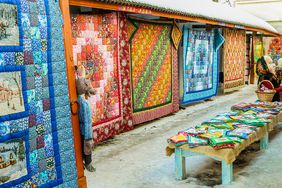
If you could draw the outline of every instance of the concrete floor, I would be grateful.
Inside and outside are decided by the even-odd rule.
[[[221,164],[213,159],[204,156],[188,158],[186,164],[188,176],[187,180],[179,181],[175,180],[174,173],[174,155],[168,158],[165,154],[166,141],[168,137],[172,136],[181,130],[194,126],[223,112],[230,111],[230,106],[241,101],[251,102],[257,99],[254,92],[255,86],[247,86],[236,92],[215,97],[210,101],[201,102],[187,107],[177,113],[139,126],[132,131],[121,134],[98,145],[94,151],[93,156],[93,163],[96,168],[96,172],[92,173],[85,171],[89,188],[158,188],[187,187],[191,188],[202,187],[221,187]],[[234,163],[234,182],[229,187],[250,187],[264,188],[266,187],[277,188],[282,187],[282,166],[281,162],[282,158],[282,128],[277,127],[270,136],[270,143],[268,151],[260,151],[257,143],[253,144],[240,154],[238,158]]]

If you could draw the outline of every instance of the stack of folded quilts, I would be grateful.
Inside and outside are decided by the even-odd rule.
[[[167,139],[169,143],[173,143],[177,146],[181,146],[182,145],[187,144],[187,135],[180,132],[178,134]]]
[[[256,126],[248,125],[241,123],[235,123],[234,126],[235,130],[237,128],[248,128],[254,131],[256,131],[257,127]]]
[[[227,115],[222,114],[224,115],[219,115],[214,118],[211,119],[203,122],[201,125],[203,126],[207,126],[219,129],[234,129],[232,123],[236,122],[235,121]]]
[[[213,148],[216,149],[232,148],[232,150],[235,146],[234,141],[229,137],[222,137],[218,138],[210,138],[210,143]]]
[[[239,127],[241,128],[237,128],[233,130],[227,132],[227,136],[232,137],[237,137],[243,139],[248,139],[248,135],[249,135],[255,132],[256,131],[252,129],[247,127]]]
[[[195,147],[208,145],[208,140],[201,138],[197,137],[199,136],[197,135],[204,134],[208,131],[204,129],[189,128],[181,132],[187,135],[187,141],[188,147],[193,148]]]
[[[189,148],[209,145],[216,149],[230,148],[234,148],[236,143],[241,143],[245,140],[252,134],[260,127],[267,125],[272,117],[280,112],[280,108],[282,107],[282,103],[254,102],[256,103],[240,103],[235,105],[231,108],[233,111],[220,114],[213,118],[209,120],[205,121],[200,125],[198,125],[194,128],[189,128],[185,130],[180,132],[176,135],[168,139],[168,142],[173,143],[177,146],[180,146],[184,144],[187,144]],[[275,107],[279,106],[279,108]]]
[[[242,116],[248,119],[256,119],[261,121],[265,123],[269,123],[272,121],[268,118],[264,117],[259,117],[258,114],[249,113],[246,113],[242,114]]]
[[[206,139],[201,138],[194,136],[192,136],[188,135],[187,137],[188,143],[188,147],[192,148],[200,146],[204,146],[208,145],[208,140]]]
[[[183,131],[181,131],[181,133],[191,136],[196,136],[200,134],[205,134],[207,131],[204,129],[189,128]]]
[[[264,108],[278,108],[276,107],[281,106],[280,102],[267,102],[259,101],[258,99],[258,101],[251,103],[250,104],[250,105]]]
[[[233,105],[231,108],[232,111],[247,111],[251,108],[251,104],[250,103],[240,102],[240,103]]]
[[[272,115],[276,115],[280,113],[280,110],[275,108],[268,108],[270,109],[266,109],[264,112]]]
[[[260,127],[265,126],[268,120],[256,117],[257,116],[230,116],[231,119],[232,117],[232,119],[237,121],[238,122],[248,125],[250,125]],[[250,118],[251,117],[253,118]]]

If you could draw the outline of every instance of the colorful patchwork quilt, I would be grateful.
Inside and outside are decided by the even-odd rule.
[[[270,56],[272,57],[273,61],[273,62],[277,64],[277,63],[280,58],[282,58],[282,37],[276,37],[278,38],[273,38],[270,43],[267,51]]]
[[[217,31],[215,36],[215,31],[193,30],[185,26],[183,28],[183,91],[182,104],[185,104],[209,98],[217,94],[218,78],[218,57],[217,50],[222,44],[225,41],[218,31]],[[216,37],[217,36],[217,41],[215,41]]]
[[[223,45],[223,67],[224,75],[223,92],[229,92],[244,86],[245,84],[244,78],[245,74],[246,54],[246,38],[245,31],[242,30],[228,29],[227,28],[223,30],[223,35],[225,39],[225,43]]]
[[[130,92],[126,91],[130,88],[129,69],[129,45],[127,37],[127,28],[125,16],[123,14],[115,13],[109,13],[105,14],[80,14],[72,15],[73,54],[75,64],[84,66],[87,71],[87,76],[91,81],[93,86],[97,91],[96,95],[92,96],[88,99],[92,112],[93,130],[93,136],[96,143],[125,130],[131,129],[132,122],[129,116],[131,113],[131,109]]]
[[[73,56],[75,64],[82,65],[86,68],[88,76],[97,92],[97,94],[90,97],[89,102],[91,107],[93,126],[106,122],[121,116],[120,93],[120,78],[118,60],[118,24],[117,13],[109,13],[111,14],[91,15],[80,14],[76,15],[72,15],[73,52]]]
[[[172,25],[148,23],[137,21],[133,21],[136,27],[136,31],[131,40],[131,64],[132,90],[133,112],[138,112],[147,110],[166,105],[172,102],[172,48],[171,35]]]
[[[56,186],[67,187],[77,187],[77,180],[73,139],[70,113],[68,89],[62,32],[62,26],[63,22],[58,1],[52,0],[0,0],[0,37],[0,188],[16,187],[20,188],[43,187],[52,187]]]
[[[138,124],[158,118],[177,111],[179,110],[178,78],[178,56],[177,51],[173,44],[171,36],[175,38],[174,42],[178,42],[178,31],[174,31],[175,33],[171,35],[173,23],[130,18],[127,23],[128,27],[129,38],[131,46],[131,89],[133,105],[132,104],[133,118],[133,125]]]
[[[255,42],[254,49],[254,62],[257,62],[258,59],[264,55],[263,41],[262,36],[258,36],[254,37]]]

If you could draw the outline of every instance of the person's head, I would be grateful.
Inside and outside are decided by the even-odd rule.
[[[268,64],[268,66],[269,72],[273,74],[274,75],[276,75],[276,70],[275,72],[276,66],[274,63],[270,63],[272,64]]]

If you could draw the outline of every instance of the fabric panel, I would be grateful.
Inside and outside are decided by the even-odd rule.
[[[218,31],[214,32],[214,31],[207,32],[207,31],[194,30],[184,27],[183,30],[184,35],[183,39],[183,93],[182,104],[186,104],[197,101],[201,100],[206,99],[213,96],[217,94],[218,78],[218,58],[217,50],[223,44],[224,39]]]
[[[228,29],[227,28],[223,30],[223,35],[225,39],[225,43],[223,45],[223,61],[222,59],[223,65],[224,76],[223,91],[225,92],[229,92],[237,89],[244,86],[245,83],[244,78],[245,74],[246,54],[246,38],[245,31],[242,30]]]

